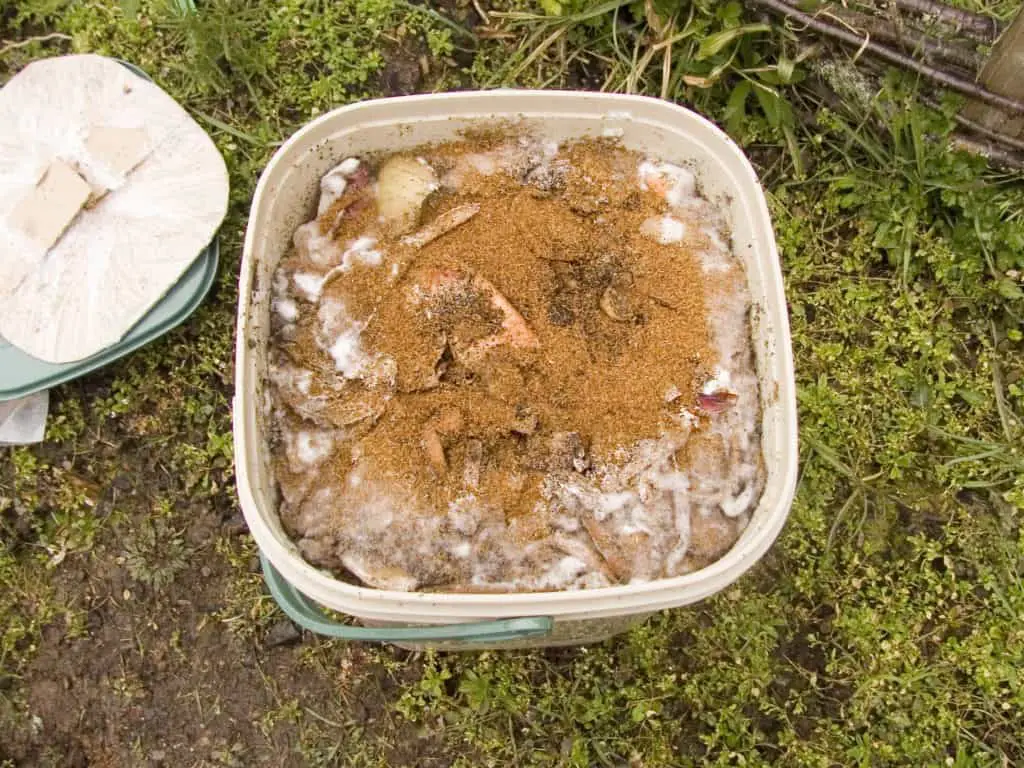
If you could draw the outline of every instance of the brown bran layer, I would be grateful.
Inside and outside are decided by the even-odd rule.
[[[347,444],[320,473],[342,479],[352,467],[353,451],[371,463],[377,474],[417,500],[409,510],[441,515],[468,484],[528,537],[546,535],[548,522],[535,513],[544,474],[561,463],[612,459],[616,451],[672,428],[681,406],[693,411],[697,390],[717,363],[710,345],[705,299],[708,277],[702,270],[698,252],[707,244],[697,224],[682,242],[664,246],[639,233],[644,220],[665,214],[667,204],[652,192],[640,192],[635,181],[638,156],[606,141],[583,141],[564,148],[559,157],[568,161],[553,181],[527,184],[509,173],[468,174],[457,189],[435,192],[423,210],[423,223],[458,205],[479,204],[477,216],[416,252],[393,238],[383,238],[379,248],[400,258],[402,275],[390,285],[379,268],[357,267],[326,286],[321,303],[339,298],[354,315],[372,317],[361,338],[365,351],[392,356],[397,365],[397,385],[387,401],[358,381],[346,384],[344,397],[357,405],[370,401],[377,416],[354,421]],[[539,343],[533,348],[499,346],[482,355],[468,355],[475,343],[500,333],[503,316],[472,279],[481,277],[515,308]],[[340,375],[317,340],[316,322],[306,317],[290,341],[280,342],[287,355],[324,382]],[[436,169],[451,167],[458,154],[489,148],[487,141],[449,144],[422,153]],[[339,242],[361,236],[377,216],[372,206],[344,222],[336,234]],[[446,279],[457,287],[435,299],[417,300],[417,292]]]

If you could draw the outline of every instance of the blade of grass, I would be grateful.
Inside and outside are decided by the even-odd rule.
[[[631,4],[631,0],[607,0],[605,2],[598,4],[578,13],[563,18],[566,23],[573,24],[603,16]]]
[[[194,114],[202,120],[219,130],[241,140],[259,147],[279,147],[283,142],[269,142],[232,126],[229,124],[203,112],[195,110]]]
[[[1002,368],[997,355],[991,361],[993,384],[996,405],[1003,431],[1008,442],[1012,444],[1015,440],[1015,431],[1012,427],[1013,419],[1006,401]],[[993,337],[994,350],[1000,342],[998,331],[995,322],[990,319],[990,325]]]
[[[408,0],[395,0],[396,4],[416,13],[421,13],[430,17],[450,29],[454,32],[476,43],[480,42],[478,36],[470,30],[454,21],[443,14],[427,6],[413,3]]]
[[[513,81],[535,61],[546,52],[548,48],[563,36],[567,32],[568,26],[560,26],[539,44],[527,57],[522,63],[513,70],[508,79]]]

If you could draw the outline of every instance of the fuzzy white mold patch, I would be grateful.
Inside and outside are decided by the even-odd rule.
[[[677,165],[649,160],[644,160],[638,166],[639,185],[643,191],[652,190],[660,196],[671,206],[681,206],[696,197],[696,179],[692,171]]]

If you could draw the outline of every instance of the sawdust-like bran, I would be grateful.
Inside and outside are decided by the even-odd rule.
[[[564,147],[542,177],[528,183],[505,171],[466,174],[457,189],[435,193],[424,208],[422,223],[455,206],[477,202],[481,210],[473,219],[416,252],[390,237],[379,245],[401,263],[401,276],[389,284],[380,268],[353,269],[325,287],[324,301],[336,296],[359,315],[372,317],[361,339],[367,352],[390,355],[397,363],[397,387],[378,418],[355,424],[350,450],[340,451],[321,472],[327,477],[344,478],[358,454],[384,479],[416,497],[415,509],[445,515],[450,502],[470,488],[492,509],[502,510],[526,539],[547,534],[547,522],[536,512],[544,473],[576,461],[611,460],[617,450],[672,428],[681,406],[694,410],[696,391],[718,361],[710,344],[704,293],[710,279],[702,270],[698,252],[707,244],[696,221],[679,244],[661,245],[639,233],[644,220],[667,212],[664,200],[637,187],[637,155],[609,142],[589,139]],[[517,310],[539,343],[532,347],[499,346],[477,355],[473,344],[501,332],[504,315],[495,308],[491,285]],[[320,347],[308,319],[287,347],[289,356],[311,368],[317,377],[337,376],[331,359]],[[486,142],[445,144],[421,153],[438,170],[450,169],[458,155],[488,148]],[[343,223],[335,236],[340,240],[363,235],[372,210]],[[368,394],[355,381],[345,391],[355,400]],[[680,392],[670,404],[665,399],[669,391]],[[484,289],[472,278],[484,278]]]

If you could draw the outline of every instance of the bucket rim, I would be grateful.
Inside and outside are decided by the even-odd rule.
[[[322,604],[365,618],[444,622],[477,617],[544,615],[581,618],[632,614],[686,604],[724,589],[754,566],[770,548],[787,519],[796,487],[798,468],[797,422],[792,347],[779,258],[764,192],[749,159],[728,135],[705,117],[682,106],[647,96],[573,91],[500,89],[391,97],[342,106],[320,116],[303,126],[279,147],[262,173],[253,198],[243,253],[240,278],[234,416],[237,484],[242,511],[259,548],[288,581]],[[779,495],[754,536],[739,541],[720,559],[702,569],[687,574],[645,582],[569,591],[490,593],[405,592],[360,586],[345,582],[303,560],[292,540],[282,540],[266,521],[265,514],[277,515],[276,509],[264,512],[252,491],[249,473],[247,435],[258,435],[253,403],[244,401],[249,376],[248,325],[256,243],[263,197],[273,191],[275,173],[308,138],[326,125],[343,118],[387,108],[432,104],[452,107],[452,117],[485,118],[478,110],[483,104],[494,120],[534,114],[536,110],[520,112],[516,104],[542,98],[552,116],[569,114],[599,121],[596,103],[607,117],[635,108],[661,113],[660,122],[672,126],[673,118],[697,124],[717,146],[717,151],[729,157],[753,208],[750,213],[765,227],[763,250],[759,257],[768,276],[765,291],[780,302],[780,310],[773,319],[773,372],[777,377],[784,439]],[[590,109],[585,115],[574,110],[584,104]]]

